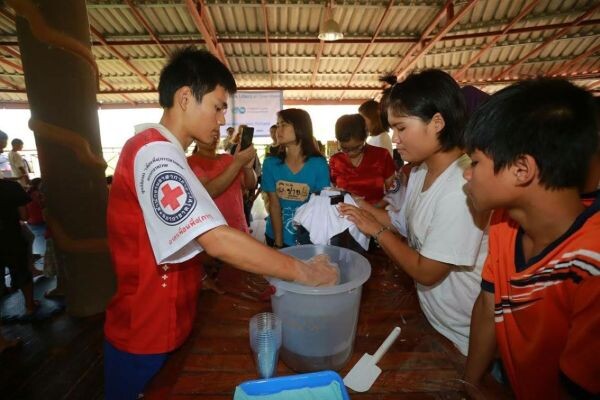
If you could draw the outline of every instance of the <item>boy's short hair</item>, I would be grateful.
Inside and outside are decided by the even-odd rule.
[[[0,130],[0,141],[7,141],[8,139],[8,135],[4,132]]]
[[[24,143],[21,139],[16,138],[12,140],[11,143],[12,146],[21,145],[25,144]]]
[[[465,132],[466,149],[469,153],[478,149],[493,159],[496,173],[514,163],[520,156],[531,155],[538,165],[540,184],[549,189],[576,187],[581,187],[584,183],[592,154],[598,150],[598,122],[595,116],[594,100],[591,94],[565,80],[544,78],[520,82],[503,89],[495,94],[472,115]]]
[[[444,127],[438,134],[438,139],[442,151],[447,151],[456,147],[462,148],[464,144],[463,132],[466,121],[466,108],[464,98],[457,83],[450,75],[443,71],[435,69],[429,69],[416,74],[411,74],[403,81],[399,82],[392,86],[386,101],[390,112],[396,115],[416,116],[428,124],[435,114],[439,113],[444,119]]]
[[[229,94],[233,94],[238,90],[233,75],[221,61],[209,52],[205,50],[199,50],[192,47],[186,47],[174,53],[169,62],[161,71],[158,89],[159,93],[159,102],[162,108],[169,108],[173,106],[175,92],[182,87],[189,86],[197,101],[200,102],[205,94],[214,90],[218,84],[223,87]]]
[[[364,141],[368,136],[365,119],[359,114],[347,114],[342,116],[336,121],[335,128],[335,137],[340,142],[345,142],[354,139]]]

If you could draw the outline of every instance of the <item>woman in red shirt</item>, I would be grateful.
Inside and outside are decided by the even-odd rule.
[[[372,146],[366,143],[367,134],[366,123],[360,114],[344,115],[337,120],[335,128],[335,133],[340,151],[330,158],[330,167],[332,184],[355,195],[363,197],[369,203],[378,207],[385,207],[384,195],[386,190],[393,182],[395,170],[394,161],[387,150],[379,147]]]

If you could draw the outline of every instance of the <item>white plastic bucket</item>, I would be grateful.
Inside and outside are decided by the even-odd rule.
[[[318,245],[304,245],[281,249],[282,252],[302,260],[307,260],[319,254],[327,254],[332,262],[337,263],[340,269],[340,284],[330,287],[309,287],[269,277],[270,282],[277,290],[271,297],[273,312],[282,320],[283,334],[283,342],[280,355],[288,367],[299,372],[313,371],[329,369],[338,370],[342,368],[352,355],[360,304],[362,286],[370,276],[371,266],[366,258],[351,250],[334,246]]]

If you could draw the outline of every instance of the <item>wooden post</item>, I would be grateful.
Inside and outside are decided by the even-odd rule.
[[[91,55],[88,20],[85,0],[7,0],[8,5],[15,9],[17,30],[31,115],[30,126],[34,131],[40,162],[47,217],[65,273],[61,278],[65,285],[67,310],[73,316],[86,316],[102,312],[115,289],[115,280],[106,243],[106,215],[107,193],[99,130],[96,94],[98,87],[97,67]]]

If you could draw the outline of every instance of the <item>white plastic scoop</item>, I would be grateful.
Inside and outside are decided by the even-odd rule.
[[[381,369],[376,365],[401,333],[401,327],[395,327],[377,350],[375,354],[371,355],[366,353],[360,359],[343,379],[345,386],[357,392],[363,392],[368,391],[381,373]]]

